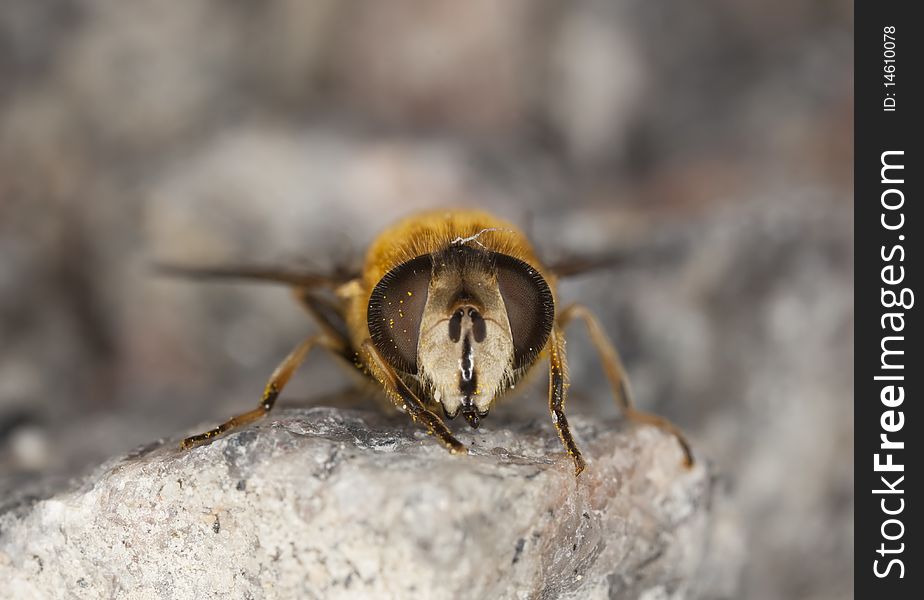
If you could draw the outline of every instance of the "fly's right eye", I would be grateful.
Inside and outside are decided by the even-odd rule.
[[[392,366],[407,373],[417,374],[417,348],[422,318],[427,299],[432,270],[432,261],[430,255],[423,255],[402,264],[388,272],[378,283],[373,290],[369,301],[367,316],[369,329],[373,343]]]

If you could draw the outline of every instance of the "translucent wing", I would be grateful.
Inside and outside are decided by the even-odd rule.
[[[559,277],[570,277],[577,276],[598,271],[631,268],[675,263],[683,256],[684,248],[683,244],[675,240],[650,243],[640,246],[612,249],[595,254],[565,256],[555,261],[549,261],[548,268],[553,274]]]
[[[318,273],[305,270],[281,268],[272,266],[250,265],[231,265],[199,266],[153,263],[153,268],[156,274],[193,279],[235,279],[284,284],[304,288],[333,287],[340,285],[358,277],[358,273],[345,270],[338,270],[331,273]]]

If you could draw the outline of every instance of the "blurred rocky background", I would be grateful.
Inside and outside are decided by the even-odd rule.
[[[597,311],[624,354],[640,406],[670,416],[687,431],[699,455],[713,463],[734,502],[747,550],[738,597],[838,599],[852,596],[852,85],[852,4],[843,0],[682,2],[373,0],[162,3],[156,0],[7,0],[0,8],[0,508],[30,496],[38,482],[65,480],[110,455],[250,409],[275,363],[313,326],[285,289],[228,283],[191,283],[154,277],[148,265],[155,259],[191,263],[269,263],[318,269],[357,264],[375,231],[416,210],[449,206],[486,207],[524,226],[547,259],[617,251],[630,258],[621,267],[568,280],[560,288],[563,301],[580,300]],[[575,327],[568,348],[573,382],[570,413],[604,418],[617,413],[584,332]],[[352,384],[318,354],[299,373],[280,402],[312,406]],[[495,422],[543,414],[545,401],[539,384],[507,404]],[[650,248],[666,244],[676,251],[649,260]]]

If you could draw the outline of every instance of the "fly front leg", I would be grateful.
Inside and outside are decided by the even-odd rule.
[[[582,305],[574,304],[564,309],[558,317],[558,326],[564,328],[576,317],[585,323],[592,342],[598,353],[606,376],[612,388],[617,402],[621,407],[626,418],[633,421],[652,425],[670,433],[677,439],[684,453],[684,462],[687,467],[692,467],[694,460],[690,446],[681,430],[667,419],[661,416],[637,410],[634,405],[630,386],[620,356],[600,324],[591,312]]]
[[[550,383],[549,390],[549,408],[553,422],[563,445],[567,452],[574,462],[575,476],[579,475],[584,469],[586,465],[581,452],[574,441],[564,410],[567,387],[567,367],[564,350],[564,338],[558,327],[554,327],[550,337],[549,346]]]
[[[235,416],[218,426],[206,432],[186,438],[181,443],[181,449],[189,449],[199,445],[227,431],[244,426],[266,415],[273,407],[278,396],[297,368],[301,365],[312,348],[316,345],[320,344],[332,350],[337,351],[337,343],[323,334],[311,336],[302,341],[276,368],[267,382],[257,408]]]
[[[467,454],[467,448],[455,438],[440,417],[426,408],[384,359],[374,345],[371,340],[366,340],[361,347],[369,356],[374,366],[374,375],[385,388],[388,396],[397,406],[405,411],[414,421],[423,423],[429,434],[433,435],[452,454]]]

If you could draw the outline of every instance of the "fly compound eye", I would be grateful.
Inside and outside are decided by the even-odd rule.
[[[423,255],[402,264],[388,272],[373,289],[369,301],[367,313],[368,325],[373,343],[391,365],[398,369],[407,373],[416,374],[418,341],[422,318],[427,299],[432,270],[432,262],[429,255]]]
[[[546,343],[553,325],[555,308],[552,293],[546,281],[536,269],[521,260],[502,254],[494,254],[499,291],[505,304],[514,346],[513,368],[517,369],[527,366],[534,361]]]

